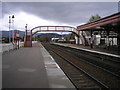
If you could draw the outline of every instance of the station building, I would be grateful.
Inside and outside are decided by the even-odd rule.
[[[80,37],[78,38],[80,39],[75,43],[80,44],[87,46],[90,46],[92,48],[96,47],[103,48],[108,48],[109,46],[109,49],[113,49],[117,50],[120,49],[120,12],[116,13],[107,17],[100,19],[94,22],[88,23],[83,25],[77,26],[77,29]]]

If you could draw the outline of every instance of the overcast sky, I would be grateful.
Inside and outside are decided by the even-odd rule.
[[[9,15],[15,15],[15,24],[14,22],[15,27],[13,28],[17,29],[24,30],[25,24],[28,24],[28,29],[31,29],[37,26],[50,25],[66,25],[77,26],[88,22],[89,18],[93,15],[99,14],[101,17],[105,17],[118,12],[118,2],[10,2],[2,2],[2,9],[3,19],[3,23],[0,24],[2,25],[4,30],[8,30],[8,19]]]

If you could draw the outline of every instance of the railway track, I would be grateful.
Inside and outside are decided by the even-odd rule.
[[[91,53],[83,50],[74,49],[74,48],[65,47],[57,45],[55,46],[61,47],[65,49],[67,50],[65,51],[70,51],[68,52],[73,53],[76,57],[83,58],[81,60],[85,61],[86,62],[94,65],[105,70],[110,73],[118,77],[120,77],[120,62],[119,58],[114,58],[110,56],[100,55],[99,53],[99,55],[95,53]]]
[[[63,47],[55,45],[52,45],[48,43],[42,43],[43,45],[49,52],[60,66],[66,74],[77,88],[98,88],[96,89],[105,88],[118,88],[120,87],[119,84],[120,78],[115,75],[105,71],[105,70],[102,69],[98,67],[97,66],[87,62],[86,62],[82,60],[86,58],[81,57],[81,58],[75,55],[79,55],[77,54],[79,53],[73,50],[72,49],[72,53],[70,48],[67,48],[67,49]]]
[[[100,90],[101,87],[105,88],[103,86],[98,83],[96,85],[96,81],[95,83],[87,74],[86,76],[86,72],[85,74],[81,69],[80,71],[77,67],[76,69],[76,66],[71,63],[72,62],[66,61],[67,60],[54,52],[52,51],[50,52],[51,54],[54,58],[55,60],[56,58],[56,61],[60,66],[65,73],[74,85],[78,90],[81,90],[81,88],[89,88],[94,89],[92,88],[99,90]]]

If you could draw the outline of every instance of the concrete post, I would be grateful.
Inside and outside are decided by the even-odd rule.
[[[91,30],[90,29],[91,33],[91,38],[90,44],[90,48],[93,48],[93,41],[92,38],[93,39],[92,35],[93,31]]]
[[[78,40],[77,36],[75,36],[76,44],[78,44]]]

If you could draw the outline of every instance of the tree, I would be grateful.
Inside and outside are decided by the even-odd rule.
[[[70,39],[75,39],[75,34],[72,33],[70,36]]]
[[[100,19],[101,19],[101,15],[100,17],[97,13],[95,16],[91,16],[88,22],[90,22],[88,23],[96,21]]]
[[[40,36],[42,37],[38,37],[38,41],[43,42],[48,42],[52,39],[46,36]]]
[[[4,42],[7,43],[9,43],[9,37],[6,37]]]

